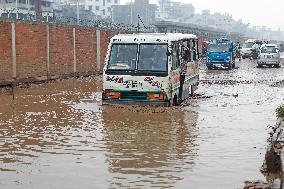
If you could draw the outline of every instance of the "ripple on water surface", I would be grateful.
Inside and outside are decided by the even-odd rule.
[[[167,187],[174,186],[176,182],[183,179],[182,174],[185,170],[191,170],[194,165],[194,160],[198,151],[195,142],[198,133],[196,127],[197,113],[173,108],[135,107],[101,107],[100,102],[100,92],[91,91],[95,84],[86,85],[83,81],[77,83],[73,82],[66,85],[49,84],[30,89],[18,89],[15,101],[11,101],[11,96],[5,94],[0,98],[4,105],[0,107],[1,117],[0,122],[1,128],[0,147],[1,155],[0,162],[1,174],[5,179],[0,181],[3,187],[24,188],[44,188],[53,187],[57,188],[64,187],[69,188],[81,186],[87,188],[92,186],[111,187]]]

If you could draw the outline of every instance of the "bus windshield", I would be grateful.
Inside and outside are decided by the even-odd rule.
[[[167,70],[167,44],[141,44],[140,47],[139,59],[138,66],[138,70],[143,71],[157,71],[166,72]]]
[[[136,65],[137,53],[138,49],[138,45],[136,44],[113,44],[111,48],[111,52],[110,59],[108,66],[108,69],[111,70],[135,70]]]
[[[230,45],[228,44],[222,43],[218,43],[220,44],[209,44],[208,47],[207,51],[210,52],[229,52],[230,48]]]

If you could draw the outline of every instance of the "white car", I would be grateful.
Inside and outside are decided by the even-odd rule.
[[[240,54],[243,59],[252,57],[253,55],[254,49],[258,53],[260,45],[260,41],[256,39],[249,39],[247,40],[246,40],[242,47],[240,51]]]
[[[250,42],[249,43],[245,43],[242,47],[240,51],[241,57],[244,59],[250,57],[250,56],[252,52],[252,46],[255,44]]]
[[[265,65],[265,66],[269,66],[280,67],[280,55],[278,47],[276,44],[263,44],[260,48],[260,53],[258,57],[257,62],[258,67],[261,67]]]

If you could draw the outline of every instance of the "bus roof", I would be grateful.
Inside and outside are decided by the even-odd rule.
[[[170,33],[141,33],[137,34],[118,34],[111,38],[111,43],[167,43],[171,41],[176,41],[186,39],[197,39],[197,36],[192,34],[171,33]]]

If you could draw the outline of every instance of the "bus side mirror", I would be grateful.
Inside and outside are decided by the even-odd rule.
[[[166,55],[169,56],[173,55],[172,54],[171,52],[167,51]]]

